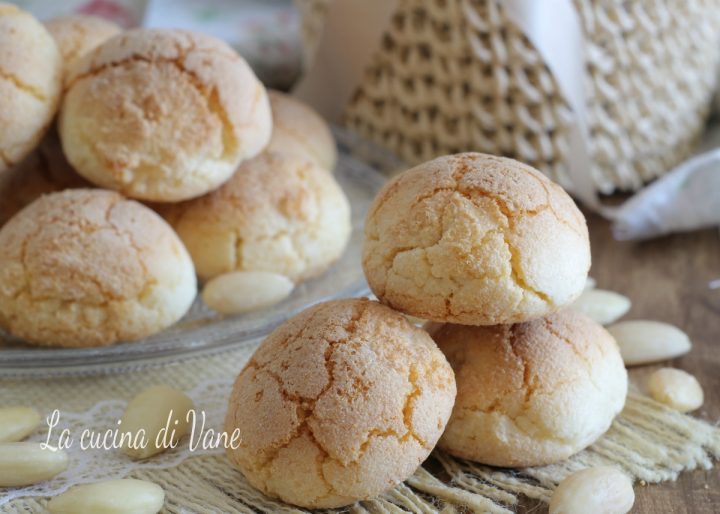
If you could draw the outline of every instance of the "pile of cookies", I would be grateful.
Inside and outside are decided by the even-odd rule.
[[[428,330],[453,367],[459,389],[455,409],[439,446],[450,454],[491,465],[520,467],[546,464],[562,460],[584,448],[606,431],[625,403],[628,376],[613,336],[591,319],[566,308],[583,292],[590,264],[589,238],[584,217],[564,190],[536,170],[514,160],[474,153],[438,158],[400,174],[381,191],[367,217],[363,265],[368,282],[380,301],[406,314],[432,321]]]
[[[583,449],[603,434],[625,403],[628,376],[612,335],[592,320],[567,308],[584,290],[591,259],[586,221],[566,192],[536,170],[510,159],[472,153],[441,157],[401,173],[386,184],[372,204],[366,220],[363,259],[364,273],[379,302],[363,299],[335,301],[314,306],[286,322],[263,342],[235,382],[226,420],[226,432],[239,428],[243,437],[240,448],[228,451],[229,458],[258,489],[290,503],[311,508],[339,507],[380,494],[409,477],[436,445],[453,455],[493,466],[524,467],[558,462]],[[408,316],[430,320],[423,330],[409,321]]]
[[[337,156],[333,138],[325,122],[310,109],[282,93],[267,92],[245,61],[224,41],[202,34],[179,30],[137,29],[126,31],[101,19],[85,16],[66,16],[42,23],[15,6],[0,3],[0,328],[33,344],[69,347],[99,346],[146,337],[169,326],[183,316],[197,296],[196,273],[203,281],[231,272],[264,272],[294,283],[319,275],[342,254],[350,234],[350,205],[332,173]]]

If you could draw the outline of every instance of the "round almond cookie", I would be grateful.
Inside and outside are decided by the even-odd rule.
[[[333,171],[337,160],[337,148],[331,132],[323,118],[308,105],[290,96],[277,91],[268,91],[273,118],[273,130],[271,138],[266,150],[287,153],[296,153],[312,160],[325,170]]]
[[[239,448],[227,450],[230,461],[241,470],[250,483],[265,493],[289,503],[310,508],[339,507],[376,496],[408,478],[429,455],[441,434],[450,415],[456,391],[452,369],[427,333],[411,324],[400,314],[376,302],[365,299],[350,299],[322,303],[309,308],[287,321],[268,336],[236,379],[231,396],[225,425],[228,434],[237,429],[242,436]]]
[[[62,58],[52,37],[41,23],[31,15],[10,4],[0,3],[0,173],[16,165],[33,150],[50,124],[56,111],[61,89]]]
[[[160,202],[174,202],[199,196],[217,188],[231,176],[240,162],[259,153],[270,139],[272,119],[266,91],[245,61],[221,40],[193,32],[163,29],[134,29],[113,37],[82,58],[70,70],[66,80],[66,92],[59,117],[59,128],[64,151],[73,167],[90,181],[102,187],[116,190],[134,198]]]
[[[434,321],[476,325],[490,325],[520,322],[549,314],[571,303],[583,290],[590,265],[590,249],[586,220],[566,192],[535,169],[511,159],[476,153],[465,153],[440,157],[399,174],[382,189],[371,206],[366,220],[363,265],[369,285],[380,301],[409,315]]]
[[[284,275],[296,282],[310,278],[321,273],[340,257],[348,241],[351,232],[349,203],[342,190],[332,176],[311,161],[297,155],[264,152],[260,155],[242,164],[230,180],[219,189],[203,197],[178,204],[158,207],[159,212],[171,223],[185,244],[193,259],[198,275],[204,280],[229,271],[267,271]]]
[[[45,26],[55,40],[63,59],[64,74],[83,56],[104,42],[123,31],[118,25],[102,18],[95,16],[80,14],[70,14],[53,18],[45,22]]]
[[[439,446],[452,455],[489,465],[507,467],[521,467],[543,465],[561,461],[588,446],[606,432],[615,417],[623,408],[627,391],[627,375],[616,343],[608,332],[591,319],[567,309],[547,317],[520,324],[485,327],[448,324],[430,324],[428,330],[454,369],[458,391],[454,410]]]
[[[196,293],[196,279],[191,259],[172,229],[152,210],[109,190],[71,189],[41,197],[21,211],[0,229],[0,327],[17,337],[38,345],[73,347],[101,346],[146,337],[167,327],[183,316],[192,303]]]

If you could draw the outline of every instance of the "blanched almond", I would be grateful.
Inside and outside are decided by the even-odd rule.
[[[0,408],[0,442],[15,442],[20,441],[35,431],[41,421],[41,417],[36,408],[17,406],[15,407]]]
[[[0,487],[15,487],[31,485],[50,479],[66,469],[69,461],[68,456],[64,451],[50,448],[43,449],[41,443],[27,442],[11,442],[7,443],[0,443]]]
[[[144,390],[130,401],[122,417],[120,428],[121,432],[130,432],[132,436],[131,441],[126,438],[123,439],[122,451],[130,457],[143,459],[162,452],[178,442],[183,436],[189,432],[190,426],[187,413],[194,408],[192,400],[182,392],[165,385],[158,385]],[[144,436],[145,447],[141,449],[140,438],[140,434]]]
[[[635,497],[631,481],[629,477],[616,468],[609,466],[597,466],[574,473],[561,481],[551,498],[549,508],[549,514],[625,514],[630,511],[634,503]]]
[[[612,323],[627,313],[631,306],[631,301],[626,297],[616,292],[599,289],[590,289],[584,291],[576,301],[572,305],[573,309],[586,315],[597,322],[604,325]]]
[[[164,503],[165,493],[161,487],[151,482],[133,479],[120,479],[76,486],[51,500],[48,505],[49,514],[155,514],[161,510]]]
[[[691,348],[691,343],[687,335],[675,326],[662,322],[647,320],[630,320],[616,323],[606,328],[616,340],[620,349],[623,359],[626,365],[646,364],[674,358],[689,352]]]
[[[239,314],[265,308],[278,303],[289,296],[294,287],[293,282],[285,276],[276,273],[253,271],[240,271],[223,274],[213,278],[206,284],[202,292],[202,298],[206,305],[215,311],[225,314]]]
[[[681,412],[690,412],[700,407],[704,401],[704,393],[702,388],[696,378],[692,375],[680,369],[668,368],[661,368],[653,373],[650,377],[648,383],[648,389],[651,395],[655,400]]]

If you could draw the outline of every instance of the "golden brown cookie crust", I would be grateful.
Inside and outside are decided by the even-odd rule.
[[[62,58],[53,39],[42,24],[31,15],[12,5],[0,3],[0,173],[20,163],[38,143],[51,122],[56,111],[61,89]]]
[[[314,306],[287,321],[266,339],[236,380],[226,420],[226,430],[240,429],[243,445],[237,450],[227,452],[231,461],[241,469],[251,483],[266,493],[294,504],[312,508],[344,506],[360,499],[372,497],[406,479],[429,454],[441,434],[452,407],[455,390],[453,374],[444,357],[424,331],[413,326],[400,314],[365,298],[327,302]]]
[[[264,152],[260,155],[242,164],[232,178],[219,189],[204,197],[159,209],[161,213],[173,226],[192,255],[199,276],[204,280],[228,271],[269,271],[285,275],[294,281],[301,281],[320,274],[339,258],[347,244],[351,232],[349,203],[342,190],[333,177],[310,161],[297,155]]]
[[[627,390],[627,375],[615,341],[606,330],[588,318],[571,310],[564,310],[545,318],[514,325],[480,327],[446,324],[432,324],[428,327],[430,334],[447,357],[456,374],[458,392],[453,415],[438,446],[455,456],[495,466],[519,467],[542,465],[564,460],[592,443],[605,432],[623,407]]]
[[[273,118],[273,132],[266,151],[298,154],[314,161],[322,168],[328,171],[333,171],[337,160],[337,147],[331,131],[323,118],[308,105],[290,96],[277,91],[268,91]]]
[[[196,292],[195,274],[189,255],[171,228],[150,209],[113,192],[99,190],[75,189],[43,196],[10,220],[0,231],[0,326],[16,336],[39,345],[74,347],[100,346],[145,337],[166,327],[178,320],[190,307]]]
[[[119,26],[105,19],[95,16],[80,14],[71,14],[52,18],[44,23],[47,29],[55,40],[63,59],[63,66],[65,74],[79,59],[104,42],[123,31]]]
[[[131,197],[160,202],[173,202],[196,197],[215,189],[230,177],[240,162],[259,153],[270,139],[272,121],[268,98],[264,88],[245,61],[225,43],[213,37],[188,31],[157,29],[134,29],[111,38],[79,61],[69,72],[66,93],[60,115],[59,127],[65,153],[78,172],[97,185],[119,191]]]
[[[363,267],[372,290],[382,302],[410,315],[435,321],[479,325],[514,323],[549,314],[572,302],[582,292],[590,264],[589,238],[584,217],[564,190],[537,171],[514,160],[477,153],[466,153],[437,158],[400,174],[388,183],[373,202],[366,220]]]

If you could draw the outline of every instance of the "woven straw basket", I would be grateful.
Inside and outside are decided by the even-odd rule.
[[[538,168],[565,186],[570,186],[565,160],[572,114],[555,81],[537,51],[503,11],[500,0],[400,0],[393,19],[344,114],[346,126],[395,152],[412,164],[443,154],[472,150],[514,157]],[[703,126],[716,81],[716,67],[720,53],[720,0],[574,0],[586,40],[586,83],[592,177],[598,191],[608,193],[617,190],[635,190],[687,158]],[[324,13],[331,0],[296,0],[302,16],[306,63],[310,61],[322,29]]]

